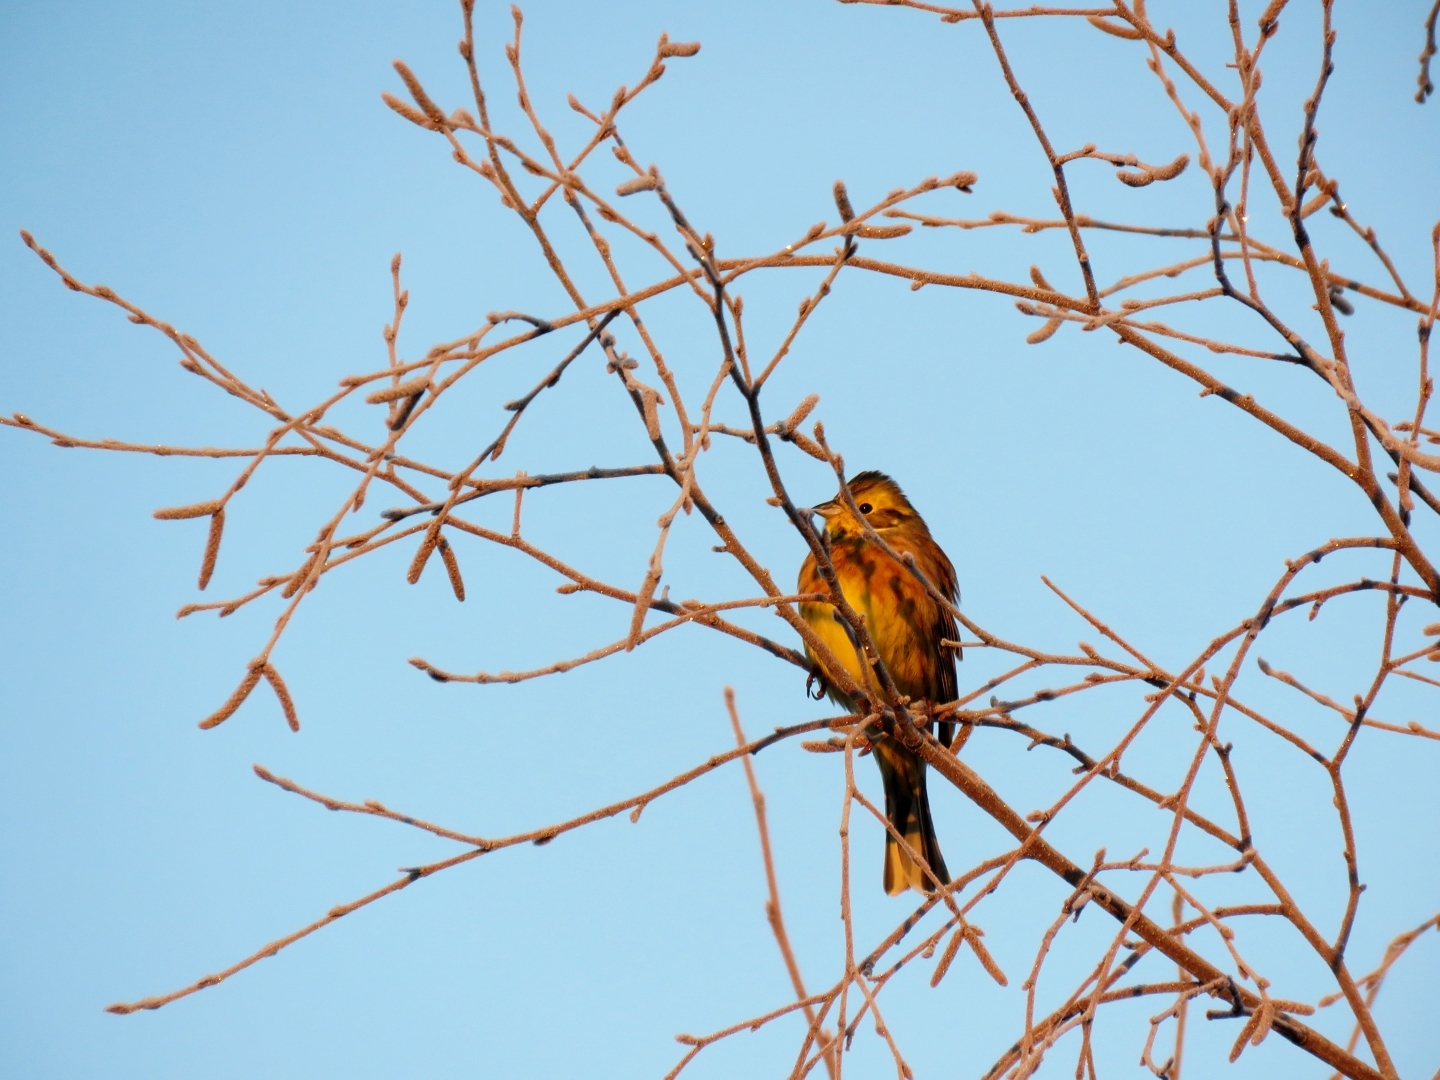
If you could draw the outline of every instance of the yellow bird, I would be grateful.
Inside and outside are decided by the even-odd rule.
[[[824,518],[831,560],[847,603],[862,615],[881,659],[901,694],[938,705],[957,698],[956,648],[941,642],[959,640],[954,615],[930,595],[909,568],[865,536],[862,526],[841,496],[812,509]],[[848,482],[854,502],[873,530],[898,554],[910,553],[929,581],[953,603],[959,602],[954,568],[898,485],[883,473],[866,470]],[[950,881],[934,830],[927,794],[924,761],[891,736],[875,735],[873,753],[881,771],[888,818],[897,833],[922,856],[940,885]],[[850,675],[876,701],[883,700],[874,671],[868,669],[848,627],[830,602],[801,603],[801,614]],[[911,887],[923,893],[934,892],[935,884],[887,830],[883,880],[886,893],[894,896]],[[799,572],[799,592],[829,592],[811,552]],[[838,688],[807,646],[828,697],[853,712],[857,705]],[[953,734],[953,725],[942,722],[940,739],[948,747]]]

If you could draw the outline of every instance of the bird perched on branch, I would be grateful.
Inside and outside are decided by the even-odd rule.
[[[918,703],[942,704],[956,699],[958,643],[958,632],[953,614],[930,593],[914,572],[867,535],[860,518],[899,556],[912,555],[919,572],[952,603],[959,602],[954,568],[898,485],[883,473],[866,470],[848,482],[855,509],[841,495],[812,509],[824,518],[831,564],[847,604],[862,617],[881,661],[899,693]],[[887,830],[883,880],[886,893],[894,896],[911,887],[925,894],[950,881],[934,830],[927,794],[924,761],[894,736],[868,732],[883,781],[887,816],[894,829],[928,864],[933,880]],[[874,704],[886,701],[876,670],[864,661],[859,636],[833,603],[807,602],[800,605],[801,615]],[[800,568],[798,591],[828,594],[829,588],[813,551]],[[857,707],[807,645],[806,649],[827,695],[852,713]],[[940,739],[948,748],[953,735],[953,724],[940,723]]]

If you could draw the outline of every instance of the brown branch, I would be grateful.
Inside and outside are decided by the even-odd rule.
[[[769,835],[764,796],[759,786],[750,756],[746,755],[742,760],[756,818],[767,885],[768,897],[765,907],[766,915],[799,1002],[810,1025],[815,1026],[817,1019],[812,1000],[805,989],[804,982],[785,927]],[[744,747],[747,743],[735,703],[733,688],[725,687],[725,701],[738,747]],[[827,1053],[824,1057],[827,1074],[834,1080],[838,1067],[835,1054]],[[828,1041],[828,1037],[822,1031],[822,1039]]]
[[[1027,848],[1027,856],[1077,888],[1087,878],[1085,872],[1045,841],[969,767],[949,754],[936,740],[912,728],[916,748],[928,764]],[[1248,1012],[1260,1006],[1260,997],[1226,979],[1224,973],[1199,954],[1178,942],[1170,933],[1107,889],[1091,884],[1093,903],[1117,920],[1128,925],[1136,935],[1182,967],[1192,977],[1203,984],[1219,983],[1213,994]],[[1353,1080],[1378,1080],[1384,1075],[1294,1018],[1282,1014],[1274,1019],[1274,1029],[1285,1038]]]
[[[820,720],[778,729],[773,734],[711,757],[708,761],[648,791],[560,823],[490,841],[452,831],[393,811],[374,801],[358,804],[337,800],[306,789],[259,766],[254,767],[258,777],[330,809],[387,818],[445,838],[476,846],[471,851],[434,863],[408,869],[401,878],[354,901],[334,907],[324,917],[291,934],[270,943],[248,957],[217,974],[207,976],[184,988],[164,995],[108,1006],[106,1012],[124,1014],[143,1009],[155,1009],[218,983],[358,909],[432,875],[485,854],[526,843],[545,845],[560,835],[629,810],[634,823],[649,803],[736,759],[747,757],[781,740],[826,727],[829,721]]]
[[[349,912],[449,866],[519,842],[546,843],[561,833],[628,809],[636,820],[646,804],[739,755],[745,761],[767,879],[767,916],[797,1001],[701,1038],[680,1036],[688,1048],[673,1077],[708,1044],[799,1011],[808,1023],[792,1075],[803,1078],[821,1063],[835,1076],[863,1017],[871,1016],[901,1075],[909,1069],[878,1001],[891,981],[944,948],[930,978],[938,984],[967,941],[985,970],[999,973],[970,918],[1023,858],[1043,864],[1073,889],[1034,957],[1023,1036],[996,1069],[1029,1076],[1059,1039],[1079,1029],[1077,1075],[1095,1075],[1092,1031],[1100,1006],[1139,995],[1174,995],[1171,1006],[1151,1019],[1141,1063],[1170,1080],[1179,1075],[1189,1003],[1203,994],[1221,999],[1242,1022],[1232,1056],[1275,1031],[1350,1076],[1393,1074],[1372,1013],[1376,992],[1395,959],[1434,919],[1395,941],[1377,971],[1355,980],[1343,961],[1360,900],[1360,855],[1342,768],[1364,727],[1438,740],[1440,732],[1378,720],[1372,708],[1389,675],[1440,685],[1406,666],[1435,651],[1434,642],[1396,656],[1397,617],[1408,598],[1440,598],[1440,580],[1409,520],[1415,499],[1440,508],[1415,471],[1440,469],[1440,456],[1420,452],[1429,395],[1428,337],[1440,305],[1440,231],[1435,232],[1436,288],[1429,305],[1413,295],[1373,232],[1357,223],[1316,156],[1316,116],[1331,72],[1330,0],[1325,0],[1320,76],[1301,116],[1301,151],[1293,177],[1272,152],[1260,115],[1259,60],[1285,2],[1268,6],[1253,50],[1246,46],[1237,3],[1229,6],[1239,100],[1223,95],[1138,3],[1099,8],[950,9],[912,0],[892,4],[983,26],[1005,82],[1047,158],[1061,215],[1053,220],[997,212],[976,221],[917,213],[910,202],[946,186],[969,191],[970,172],[896,189],[857,215],[843,184],[833,190],[840,224],[818,223],[772,253],[719,259],[714,239],[691,223],[657,167],[641,165],[619,133],[619,114],[664,73],[666,61],[699,51],[662,35],[647,69],[600,110],[570,102],[589,121],[577,151],[562,150],[530,98],[522,65],[520,16],[506,53],[527,130],[525,145],[493,129],[475,58],[472,0],[463,0],[463,55],[478,118],[462,108],[446,114],[404,64],[395,67],[413,104],[385,97],[398,115],[441,138],[453,158],[520,219],[575,310],[555,317],[497,311],[476,331],[406,361],[396,344],[409,299],[393,259],[384,367],[348,378],[318,406],[295,414],[215,361],[196,341],[102,286],[83,285],[25,233],[24,240],[70,288],[113,304],[181,349],[183,367],[261,412],[268,426],[258,449],[192,448],[74,439],[16,414],[0,426],[30,429],[60,445],[174,456],[247,459],[222,496],[158,512],[163,519],[211,518],[201,586],[214,568],[227,503],[270,457],[295,456],[341,466],[358,481],[292,569],[231,600],[181,608],[229,613],[278,589],[288,602],[236,690],[206,724],[230,717],[261,681],[269,682],[293,728],[299,716],[269,656],[302,600],[333,568],[414,537],[413,580],[437,552],[457,598],[464,599],[456,534],[512,548],[562,575],[561,593],[592,592],[629,605],[630,631],[623,639],[529,672],[454,676],[421,660],[413,663],[441,681],[522,681],[598,660],[694,621],[809,670],[808,656],[721,617],[734,610],[769,609],[785,620],[827,667],[835,658],[795,608],[805,599],[832,602],[870,663],[840,689],[863,706],[854,714],[787,728],[748,744],[727,693],[738,746],[662,786],[564,823],[494,841],[399,814],[377,802],[343,803],[257,769],[262,778],[331,809],[390,819],[471,848],[388,884],[186,989],[111,1010],[153,1008],[226,978]],[[1217,637],[1176,675],[1057,589],[1057,594],[1122,653],[1065,655],[1000,639],[958,611],[909,560],[860,518],[867,539],[907,565],[918,583],[983,646],[1014,657],[950,702],[909,702],[880,658],[874,627],[845,596],[824,540],[786,490],[782,441],[831,466],[849,508],[858,515],[841,460],[816,424],[813,440],[799,430],[819,400],[810,393],[785,421],[765,422],[761,392],[845,267],[902,280],[1009,297],[1044,325],[1027,340],[1038,343],[1072,321],[1086,330],[1105,328],[1341,472],[1365,493],[1389,535],[1331,541],[1293,562],[1253,616]],[[1074,210],[1064,167],[1082,160],[1106,161],[1133,187],[1178,176],[1189,154],[1159,166],[1093,146],[1057,154],[1022,88],[996,30],[1000,18],[1083,16],[1097,31],[1138,45],[1192,138],[1214,195],[1206,228],[1160,228],[1095,220]],[[900,739],[1014,836],[1019,845],[937,889],[864,955],[857,954],[850,884],[849,811],[857,803],[903,845],[908,842],[856,786],[853,759],[883,733]],[[846,788],[841,814],[843,973],[826,993],[808,995],[783,918],[763,799],[746,755],[799,731],[838,733],[804,748],[843,752]],[[1231,709],[1325,768],[1342,831],[1348,895],[1334,939],[1321,934],[1253,844],[1239,766],[1217,728]],[[1375,678],[1350,707],[1261,662],[1261,669],[1342,717],[1345,733],[1330,756],[1236,696],[1245,658],[1277,615],[1372,591],[1387,605]],[[504,450],[528,409],[592,343],[598,344],[655,452],[654,464],[489,479],[474,474]],[[572,482],[664,474],[676,484],[638,588],[621,589],[583,573],[521,536],[524,492]],[[401,455],[402,440],[437,416],[437,403],[481,364],[554,331],[583,323],[585,337],[508,409],[501,431],[460,471]],[[1053,289],[1036,266],[1028,284],[976,273],[958,274],[859,255],[860,245],[900,239],[915,221],[926,227],[1067,229],[1086,288],[1078,298]],[[817,559],[828,592],[798,595],[782,587],[700,483],[713,432],[754,447],[771,498]],[[1269,981],[1248,966],[1229,920],[1240,915],[1278,915],[1329,966],[1358,1026],[1345,1049],[1296,1020],[1308,1007],[1269,996]],[[1416,408],[1394,426],[1362,401],[1335,313],[1350,314],[1349,292],[1420,315]],[[1170,815],[1164,852],[1107,862],[1102,849],[1087,872],[1051,845],[1044,830],[1099,776]],[[1307,367],[1335,392],[1354,441],[1350,456],[1253,399],[1157,341]],[[1069,756],[1078,779],[1028,823],[957,755],[978,727],[1006,730]],[[681,515],[696,511],[762,595],[705,602],[669,600],[662,559]],[[1093,757],[1070,740],[1021,721],[1089,690],[1146,683],[1138,718],[1110,750]],[[1059,1009],[1035,1023],[1036,983],[1066,920],[1093,902],[1120,927]],[[1179,788],[1161,788],[1119,768],[1131,744],[1172,698],[1198,732]],[[715,357],[708,369],[672,370],[640,309],[670,291],[700,301]],[[805,270],[811,292],[769,341],[749,325],[758,376],[752,374],[739,281],[770,270]],[[1119,267],[1113,286],[1097,289],[1083,232],[1208,241],[1208,255]],[[1199,302],[1233,298],[1285,344],[1272,352],[1138,318],[1154,306],[1209,315]],[[1369,245],[1398,292],[1392,293],[1334,272],[1310,238],[1308,219],[1327,207]],[[1316,350],[1261,297],[1257,267],[1306,274],[1331,355]],[[1297,574],[1333,551],[1387,549],[1391,572],[1291,594]],[[1277,902],[1205,907],[1210,876],[1253,870]],[[552,222],[557,216],[593,247],[609,299],[592,304]],[[1225,828],[1196,810],[1201,765],[1213,755],[1236,816]],[[1274,189],[1288,250],[1266,243],[1249,182],[1254,158]],[[455,517],[461,505],[500,491],[515,492],[508,533]],[[327,410],[363,397],[385,438],[366,441],[324,423]],[[1228,143],[1213,156],[1198,114],[1185,105],[1185,79],[1225,115]],[[629,173],[614,199],[579,174],[601,146]],[[393,486],[403,504],[360,528],[340,525],[365,502],[371,483]],[[1176,981],[1120,986],[1137,961],[1156,950],[1180,967]],[[612,240],[629,244],[670,277],[632,289]],[[1141,297],[1138,291],[1207,267],[1219,286]],[[679,239],[650,230],[618,209],[636,203],[662,210]],[[1176,861],[1177,843],[1198,831],[1231,849]],[[958,723],[962,736],[947,752],[917,726],[936,719]],[[623,315],[644,346],[639,362],[627,356],[609,325]],[[1396,464],[1394,503],[1372,464],[1372,438]],[[1199,953],[1213,930],[1245,988]],[[1162,928],[1145,910],[1167,886],[1174,892],[1173,925]],[[1175,1019],[1175,1049],[1168,1063],[1152,1059],[1158,1031]],[[735,425],[715,421],[733,387],[747,415]],[[1419,100],[1425,99],[1437,7],[1428,22]],[[1144,883],[1136,900],[1120,898],[1114,877]],[[1363,1033],[1380,1067],[1372,1070],[1353,1053]],[[693,383],[709,389],[698,412],[680,394]],[[1129,290],[1134,298],[1105,309],[1102,299]],[[1206,683],[1206,664],[1229,665]],[[1424,585],[1401,580],[1407,565]]]
[[[1423,104],[1434,90],[1434,86],[1430,76],[1430,61],[1437,51],[1436,38],[1437,17],[1440,17],[1440,0],[1435,1],[1424,23],[1425,35],[1425,43],[1419,58],[1420,70],[1417,81],[1419,87],[1415,99],[1419,103]]]
[[[1091,312],[1099,311],[1099,299],[1088,252],[1075,219],[1063,165],[1057,156],[1032,106],[1014,76],[994,23],[994,11],[982,0],[973,0],[976,11],[984,24],[1004,77],[1013,97],[1022,109],[1051,166],[1055,181],[1054,195],[1067,226],[1083,278]]]

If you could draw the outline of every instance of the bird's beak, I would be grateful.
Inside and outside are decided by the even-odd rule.
[[[832,518],[837,516],[842,512],[842,508],[837,500],[832,500],[817,505],[812,508],[812,512],[819,515],[827,521]]]

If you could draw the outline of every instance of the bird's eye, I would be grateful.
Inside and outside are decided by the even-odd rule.
[[[871,513],[873,508],[869,502],[859,504],[858,508],[862,514],[867,514]]]

